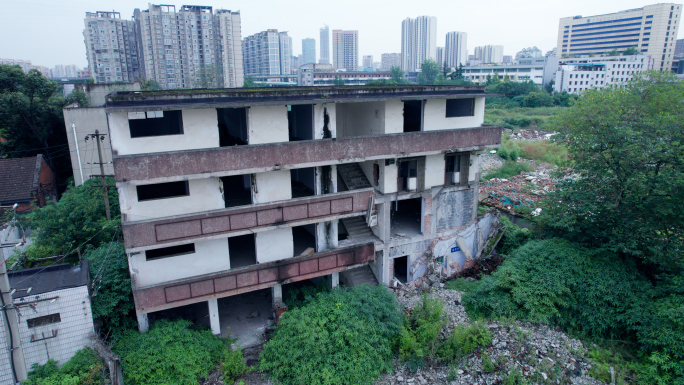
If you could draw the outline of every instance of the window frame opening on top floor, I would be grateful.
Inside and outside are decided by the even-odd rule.
[[[154,200],[166,199],[186,196],[190,196],[189,185],[188,181],[178,181],[176,182],[170,182],[153,184],[141,185],[136,186],[137,201],[142,202]]]
[[[219,178],[222,185],[224,204],[225,208],[235,207],[253,204],[252,185],[252,174],[240,174],[242,175],[227,176]]]
[[[132,139],[138,138],[175,135],[184,135],[182,114],[182,110],[170,110],[167,111],[128,112],[128,117],[129,131]]]
[[[403,132],[418,132],[423,131],[424,115],[424,104],[425,104],[423,100],[407,100],[403,102]]]
[[[247,108],[216,108],[217,115],[219,138],[219,146],[222,147],[245,145],[249,145],[247,117]]]
[[[314,132],[315,128],[314,117],[314,104],[301,104],[299,105],[287,105],[288,133],[289,141],[313,140],[315,136]]]
[[[475,98],[466,98],[462,99],[446,99],[445,118],[459,117],[471,117],[475,115]]]
[[[167,247],[154,249],[145,251],[145,257],[146,261],[150,261],[155,260],[173,257],[190,254],[194,254],[196,250],[194,242],[189,244],[186,244]]]

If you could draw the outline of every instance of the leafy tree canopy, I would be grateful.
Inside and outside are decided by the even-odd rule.
[[[435,61],[431,59],[426,59],[421,66],[421,71],[418,76],[418,83],[421,84],[430,85],[434,84],[440,72],[440,68],[439,64]]]
[[[400,67],[392,66],[390,70],[391,76],[391,80],[395,82],[397,83],[395,84],[401,84],[405,82],[404,76],[404,72],[402,71]]]
[[[638,50],[634,47],[629,47],[623,51],[622,55],[626,56],[629,55],[634,55],[638,53]]]

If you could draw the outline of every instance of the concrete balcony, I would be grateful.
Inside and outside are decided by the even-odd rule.
[[[351,137],[251,145],[121,156],[114,156],[115,177],[118,185],[158,183],[182,180],[264,172],[283,169],[290,169],[379,159],[438,154],[447,150],[460,151],[481,150],[500,146],[502,129],[500,126],[484,125],[480,127],[403,133],[361,137]]]
[[[291,227],[361,215],[367,212],[370,197],[376,194],[374,188],[366,188],[351,191],[292,199],[283,201],[237,207],[163,218],[132,222],[124,222],[123,231],[126,249],[128,253],[204,240],[217,239],[286,227]]]
[[[214,298],[220,298],[272,287],[277,284],[285,284],[327,275],[361,265],[374,260],[375,256],[374,243],[365,243],[304,256],[286,259],[263,264],[259,264],[215,273],[203,276],[169,282],[148,287],[134,288],[133,293],[137,313],[147,313],[205,301]]]

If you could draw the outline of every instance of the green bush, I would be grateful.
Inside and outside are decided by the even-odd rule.
[[[225,346],[225,342],[215,336],[208,330],[196,330],[190,328],[191,323],[183,320],[173,321],[162,320],[156,323],[145,333],[129,330],[124,333],[114,345],[114,351],[121,356],[122,368],[125,382],[132,384],[179,384],[196,385],[201,377],[205,377],[223,357]]]
[[[443,359],[451,361],[460,359],[463,356],[472,353],[479,347],[488,345],[492,343],[492,335],[486,325],[478,321],[469,326],[464,324],[460,324],[453,330],[451,335],[444,343],[439,352],[439,356]]]
[[[495,365],[488,354],[483,354],[482,357],[482,367],[484,372],[487,373],[491,373],[495,371],[496,367]]]
[[[446,282],[446,288],[451,290],[455,290],[459,291],[466,292],[473,289],[477,286],[477,281],[469,280],[464,279],[466,278],[459,278],[451,280]]]
[[[270,341],[266,343],[260,357],[260,369],[268,372],[270,377],[279,382],[286,384],[365,384],[373,382],[384,370],[390,370],[394,354],[390,342],[401,331],[401,317],[393,296],[385,287],[360,286],[353,288],[339,288],[327,293],[320,293],[308,303],[285,313],[281,319]]]
[[[60,368],[57,367],[57,361],[50,360],[44,365],[33,364],[32,371],[28,374],[28,379],[21,384],[26,385],[89,385],[102,384],[101,372],[103,368],[103,363],[91,348],[87,347],[80,350],[68,361]]]
[[[326,282],[314,286],[312,285],[303,286],[300,288],[288,289],[288,295],[286,299],[285,298],[285,303],[290,310],[302,306],[310,301],[315,298],[317,294],[330,291],[329,284]]]
[[[506,179],[510,178],[523,172],[530,172],[534,170],[532,166],[526,163],[520,162],[510,161],[506,161],[500,168],[486,174],[484,177],[487,180],[495,178]]]
[[[434,357],[437,343],[437,339],[439,332],[445,324],[446,320],[443,311],[443,303],[438,299],[423,295],[420,304],[413,309],[409,316],[405,318],[405,321],[398,339],[395,343],[402,359],[406,361],[409,369],[414,370],[425,364],[425,360]]]
[[[238,346],[235,351],[227,347],[223,352],[223,357],[220,364],[220,369],[224,376],[224,383],[231,384],[247,370],[247,366],[243,361],[243,355],[240,347]]]
[[[530,239],[531,235],[528,229],[522,228],[512,223],[510,219],[505,215],[501,215],[500,220],[501,225],[506,226],[506,232],[497,245],[497,252],[500,254],[508,254],[525,243]]]

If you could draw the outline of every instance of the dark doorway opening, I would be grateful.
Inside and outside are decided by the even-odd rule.
[[[311,254],[316,252],[316,240],[315,236],[316,230],[316,224],[311,224],[309,225],[298,226],[292,228],[293,240],[294,256],[306,255]]]
[[[408,256],[404,256],[402,257],[398,257],[394,259],[394,278],[405,284],[408,280]]]
[[[405,101],[404,104],[403,115],[404,119],[403,132],[417,132],[422,130],[422,120],[423,104],[422,100],[414,100],[410,101]]]
[[[228,238],[229,249],[230,267],[232,269],[256,264],[256,259],[255,234],[246,234],[248,235],[237,236]]]
[[[292,194],[292,198],[300,198],[315,195],[315,168],[313,167],[308,168],[296,169],[290,170]]]
[[[198,303],[192,304],[154,312],[148,313],[148,320],[151,325],[160,320],[168,320],[173,321],[182,319],[190,322],[197,327],[203,327],[210,328],[209,313],[207,302],[200,302]]]
[[[421,223],[422,217],[422,198],[413,198],[394,202],[393,201],[394,209],[392,213],[391,230],[392,236],[402,237],[405,236],[414,236],[422,233]]]
[[[288,108],[288,122],[289,140],[293,141],[310,140],[314,139],[314,120],[313,105],[290,105]]]
[[[222,181],[224,194],[225,208],[252,204],[251,187],[251,174],[246,175],[241,175],[222,177],[219,179]]]
[[[248,134],[247,125],[246,108],[221,108],[217,110],[220,146],[223,147],[227,146],[244,145],[248,144]]]

